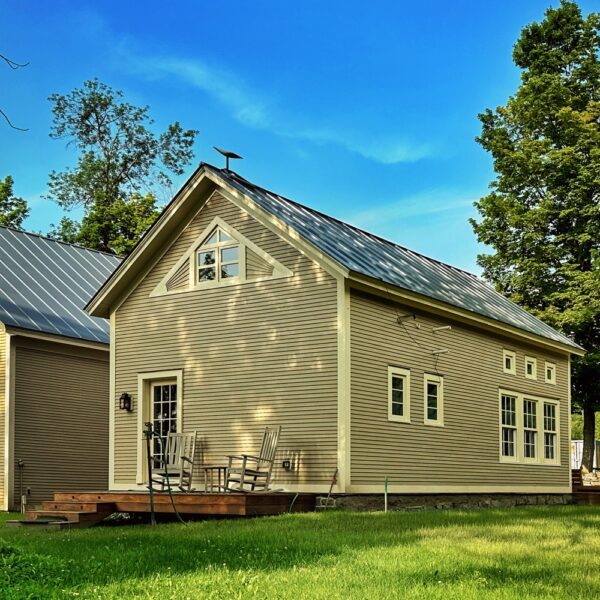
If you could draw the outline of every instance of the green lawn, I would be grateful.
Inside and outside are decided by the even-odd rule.
[[[251,519],[197,522],[186,526],[178,524],[123,526],[57,532],[8,529],[2,525],[7,516],[0,517],[0,598],[203,598],[361,598],[495,598],[600,598],[600,509],[592,507],[531,507],[519,509],[382,514],[337,512]]]

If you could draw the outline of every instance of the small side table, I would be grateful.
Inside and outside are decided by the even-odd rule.
[[[226,491],[227,467],[222,465],[203,465],[202,468],[204,471],[205,493],[214,492],[222,492]]]

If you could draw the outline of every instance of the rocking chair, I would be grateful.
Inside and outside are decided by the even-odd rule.
[[[197,431],[190,433],[168,433],[166,440],[165,447],[161,459],[161,464],[160,468],[153,470],[152,482],[160,485],[163,492],[166,484],[170,481],[177,481],[176,485],[182,491],[190,491],[192,484],[195,451],[197,436]]]
[[[281,430],[281,426],[274,428],[267,427],[264,433],[260,451],[258,456],[249,455],[229,456],[229,463],[227,469],[226,491],[255,492],[264,492],[268,491],[279,438]]]

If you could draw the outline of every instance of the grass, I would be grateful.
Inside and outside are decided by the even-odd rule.
[[[517,509],[403,513],[351,513],[303,514],[243,520],[214,520],[181,525],[105,527],[67,531],[36,531],[4,528],[3,523],[10,516],[0,515],[0,598],[86,598],[103,599],[142,598],[178,599],[265,598],[281,599],[390,598],[465,599],[600,598],[600,509],[595,507],[530,507]]]

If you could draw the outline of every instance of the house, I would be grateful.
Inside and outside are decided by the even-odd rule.
[[[116,257],[89,250],[18,230],[0,227],[0,510],[19,509],[22,494],[30,505],[49,498],[54,490],[106,488],[108,484],[108,323],[103,319],[89,316],[83,309],[93,294],[120,262]]]
[[[252,184],[234,172],[202,163],[131,253],[94,296],[86,308],[92,316],[111,320],[109,488],[116,491],[142,489],[146,479],[142,427],[149,420],[161,431],[199,431],[204,464],[222,464],[227,454],[256,451],[265,425],[283,426],[274,480],[277,489],[319,492],[327,490],[337,468],[336,492],[379,493],[387,476],[390,492],[523,492],[561,493],[570,491],[569,441],[570,387],[570,356],[584,353],[575,343],[503,297],[472,274],[428,258]],[[134,398],[131,410],[119,410],[118,398],[125,393]]]

